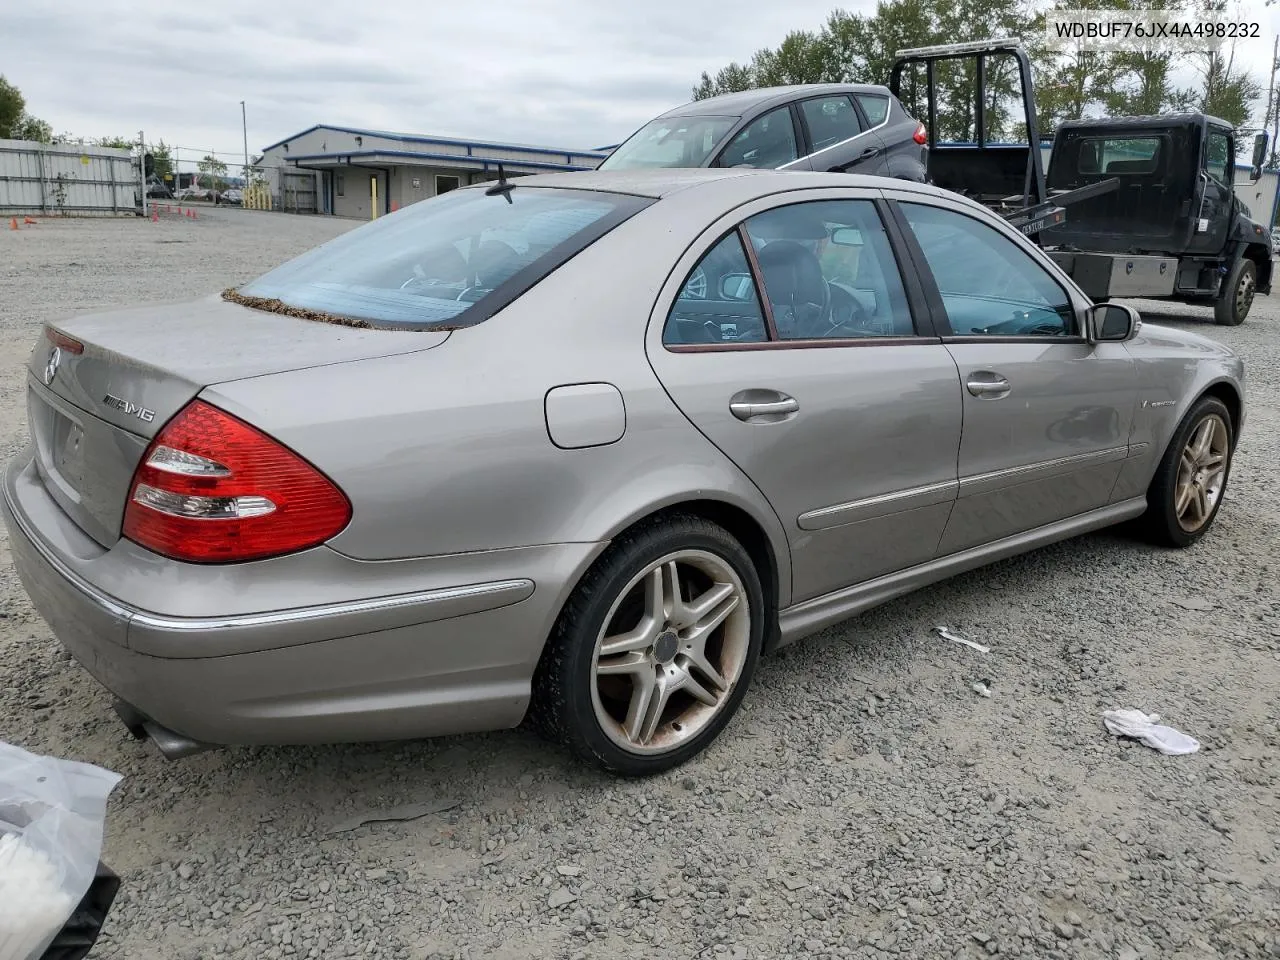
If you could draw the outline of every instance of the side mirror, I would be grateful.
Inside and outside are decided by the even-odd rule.
[[[1257,134],[1254,139],[1254,144],[1251,173],[1251,181],[1255,182],[1261,178],[1263,165],[1265,161],[1268,142],[1268,133],[1264,131]]]
[[[1088,312],[1089,342],[1122,342],[1133,339],[1141,325],[1140,317],[1136,310],[1128,306],[1115,303],[1103,303],[1092,306]]]
[[[735,273],[725,275],[721,278],[719,288],[720,299],[728,301],[745,301],[751,299],[753,295],[753,280],[750,274]]]

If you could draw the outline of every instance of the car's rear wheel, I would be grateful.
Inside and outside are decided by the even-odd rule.
[[[1225,405],[1215,397],[1204,397],[1196,403],[1175,432],[1148,491],[1148,509],[1142,519],[1149,538],[1160,544],[1175,547],[1186,547],[1200,539],[1210,528],[1220,507],[1229,477],[1234,444],[1230,415]]]
[[[1247,317],[1256,294],[1256,267],[1252,260],[1242,256],[1233,266],[1223,285],[1221,296],[1215,304],[1215,322],[1220,325],[1239,325]]]
[[[633,530],[618,538],[579,583],[558,622],[534,677],[533,719],[540,728],[598,767],[627,776],[644,776],[668,770],[688,760],[709,745],[731,719],[747,690],[762,646],[764,600],[759,576],[746,550],[724,529],[698,517],[678,516]]]

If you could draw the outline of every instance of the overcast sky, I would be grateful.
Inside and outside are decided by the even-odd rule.
[[[145,134],[181,147],[243,154],[240,101],[246,101],[250,153],[316,123],[582,148],[617,142],[655,114],[687,100],[700,74],[778,43],[790,28],[817,28],[840,0],[483,0],[447,2],[392,0],[334,4],[305,0],[217,0],[211,3],[141,3],[134,0],[0,0],[0,72],[23,91],[30,111],[62,131],[88,136]],[[871,0],[852,0],[845,8],[860,10]]]
[[[55,131],[90,136],[145,134],[181,148],[183,160],[216,148],[230,163],[243,152],[239,101],[246,101],[250,152],[318,123],[582,148],[617,142],[655,114],[687,100],[699,75],[778,43],[790,29],[816,29],[837,5],[854,12],[872,9],[873,0],[461,0],[450,2],[386,0],[326,5],[322,0],[226,0],[210,3],[146,3],[135,0],[0,0],[0,71],[25,93],[29,111],[51,123]],[[1272,24],[1265,23],[1266,38],[1245,54],[1262,72],[1270,54]],[[1271,21],[1280,6],[1263,13]]]

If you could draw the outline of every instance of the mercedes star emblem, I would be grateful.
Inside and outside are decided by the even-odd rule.
[[[46,386],[50,385],[55,377],[59,367],[61,356],[60,348],[55,346],[51,351],[44,372],[43,380]]]

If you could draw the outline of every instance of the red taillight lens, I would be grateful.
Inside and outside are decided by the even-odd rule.
[[[161,430],[148,448],[132,482],[123,522],[123,535],[152,551],[176,559],[194,562],[234,562],[280,555],[316,546],[340,532],[351,518],[351,505],[341,490],[309,463],[272,438],[226,412],[198,400],[192,402]]]
[[[59,348],[73,354],[78,355],[83,353],[83,344],[79,341],[72,338],[54,328],[46,326],[45,331],[46,338],[53,344]]]
[[[913,139],[917,144],[922,145],[926,144],[928,139],[927,129],[923,123],[918,123],[917,127],[913,135]]]

